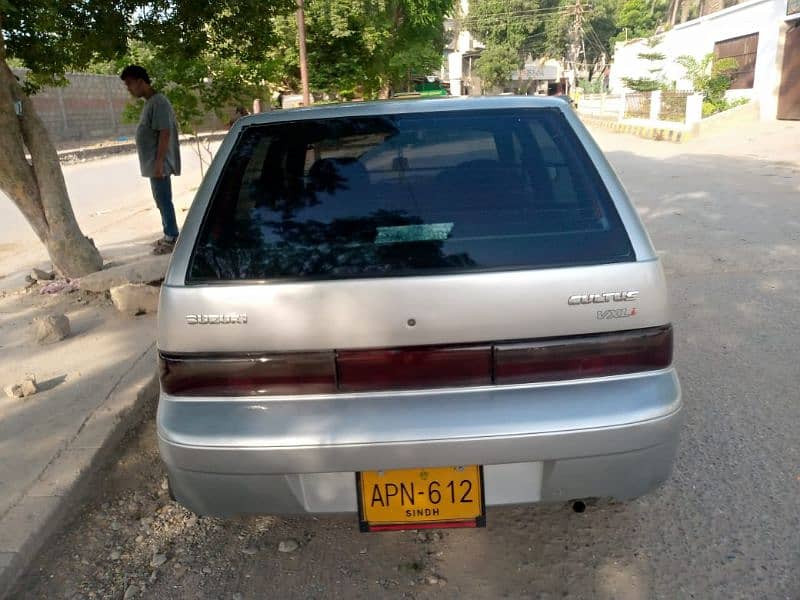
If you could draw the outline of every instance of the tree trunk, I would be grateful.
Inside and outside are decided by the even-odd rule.
[[[55,270],[64,277],[77,278],[102,268],[102,259],[92,240],[83,235],[74,216],[57,153],[41,120],[37,114],[30,99],[23,91],[5,60],[2,37],[0,37],[0,157],[0,189],[10,198],[23,214],[42,243],[46,246]],[[18,102],[23,113],[19,117],[14,108]],[[26,157],[26,150],[31,156],[31,162]]]

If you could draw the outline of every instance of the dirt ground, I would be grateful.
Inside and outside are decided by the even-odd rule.
[[[800,288],[800,215],[797,202],[800,189],[800,124],[778,124],[733,130],[725,137],[684,145],[665,145],[613,134],[599,134],[601,144],[626,184],[665,264],[676,331],[676,364],[685,396],[686,422],[673,475],[661,489],[629,503],[592,505],[579,515],[565,505],[488,509],[486,529],[417,533],[361,534],[354,517],[285,519],[269,517],[228,520],[197,518],[168,500],[156,447],[152,414],[121,448],[121,454],[100,476],[84,506],[39,555],[12,597],[16,599],[131,599],[378,598],[550,598],[617,600],[800,599],[800,513],[796,500],[800,491],[800,462],[797,340]],[[280,553],[279,544],[293,540],[298,548]]]
[[[224,520],[196,516],[169,499],[165,476],[155,444],[154,406],[150,407],[147,420],[127,438],[123,453],[97,477],[92,501],[76,514],[67,529],[40,556],[38,569],[26,575],[12,596],[16,598],[112,599],[117,598],[363,598],[386,597],[425,598],[446,595],[448,583],[438,572],[456,538],[449,532],[405,532],[385,534],[361,534],[354,517],[308,518],[255,517]],[[561,506],[538,511],[541,515],[553,510],[579,522],[587,518]],[[504,511],[503,520],[525,518],[530,509]],[[279,551],[282,542],[298,546],[291,552]],[[485,538],[487,530],[476,534]],[[517,585],[510,580],[510,590]]]

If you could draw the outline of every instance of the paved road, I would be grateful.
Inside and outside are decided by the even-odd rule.
[[[102,482],[90,504],[41,557],[19,588],[19,598],[119,597],[132,584],[143,597],[160,598],[591,598],[614,599],[800,598],[800,390],[800,361],[797,357],[800,285],[800,128],[795,124],[738,130],[718,139],[674,146],[603,133],[597,135],[632,194],[662,256],[669,276],[677,337],[677,357],[687,405],[687,420],[674,475],[660,491],[625,505],[592,505],[581,515],[562,505],[490,510],[486,530],[446,532],[435,536],[413,534],[367,535],[357,533],[353,519],[286,519],[198,520],[166,500],[150,422],[146,423]],[[296,539],[301,547],[288,555],[277,552],[279,540]],[[166,554],[167,563],[155,570],[149,564],[154,552]]]
[[[93,238],[104,251],[112,244],[152,241],[160,232],[160,220],[152,199],[148,181],[140,176],[138,161],[134,153],[64,166],[63,171],[75,214],[84,233]],[[20,212],[4,194],[0,191],[0,279],[21,270],[27,272],[32,267],[47,260],[47,254]],[[173,191],[177,205],[188,205],[200,179],[200,166],[198,157],[191,147],[182,145],[183,175],[173,178]],[[120,222],[129,222],[129,235],[120,238],[117,231]]]

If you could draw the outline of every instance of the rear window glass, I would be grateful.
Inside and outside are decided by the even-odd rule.
[[[309,120],[250,126],[242,132],[218,182],[195,245],[187,279],[191,282],[360,278],[571,266],[635,260],[631,245],[599,175],[560,111],[551,108],[505,111],[473,111]]]

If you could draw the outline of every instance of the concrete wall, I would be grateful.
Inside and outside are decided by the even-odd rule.
[[[638,54],[644,52],[661,52],[668,57],[662,63],[663,73],[668,81],[676,81],[679,89],[691,89],[691,83],[684,79],[685,70],[674,62],[677,57],[686,54],[699,58],[713,51],[715,42],[755,33],[759,34],[753,89],[732,90],[727,94],[732,97],[747,97],[759,101],[762,119],[774,119],[777,111],[777,92],[780,81],[779,55],[785,30],[786,0],[751,0],[746,2],[676,26],[661,36],[661,42],[654,48],[648,47],[643,40],[617,44],[610,79],[610,88],[616,92],[624,91],[623,77],[649,77],[648,69],[653,67],[654,63],[639,59]]]
[[[76,74],[68,74],[69,86],[43,89],[33,96],[34,107],[46,126],[54,143],[62,145],[67,142],[78,142],[83,143],[132,136],[135,131],[135,125],[122,124],[121,115],[131,97],[119,77],[108,75]],[[15,69],[16,74],[23,80],[26,72]]]
[[[122,81],[115,75],[67,74],[70,85],[62,87],[41,89],[32,99],[35,108],[50,134],[53,143],[59,147],[63,147],[116,139],[123,137],[132,139],[135,133],[136,125],[122,123],[122,114],[131,97]],[[208,115],[200,131],[216,130],[225,126],[215,115]],[[24,81],[25,70],[13,70]]]

